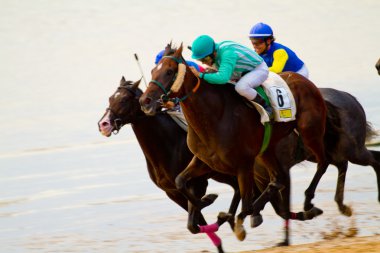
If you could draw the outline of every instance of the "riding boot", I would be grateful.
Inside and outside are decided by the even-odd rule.
[[[272,109],[261,96],[261,95],[257,93],[256,97],[251,101],[258,103],[259,104],[265,109],[271,119],[273,116],[273,111]]]

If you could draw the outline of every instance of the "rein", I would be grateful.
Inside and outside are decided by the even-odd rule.
[[[200,85],[200,79],[199,77],[195,77],[197,78],[197,83],[190,93],[187,94],[181,98],[176,97],[174,98],[169,98],[169,94],[170,95],[172,91],[171,90],[167,91],[161,82],[160,82],[156,80],[151,80],[151,83],[153,83],[157,85],[163,92],[164,93],[161,97],[162,102],[166,102],[170,101],[175,103],[176,104],[183,101],[188,98],[191,94],[193,94],[199,89]],[[174,61],[178,63],[176,64],[183,64],[184,60],[180,58],[177,58],[173,56],[165,56],[162,58],[169,58]],[[172,81],[174,85],[174,81],[175,82],[178,75],[178,72],[174,77]]]

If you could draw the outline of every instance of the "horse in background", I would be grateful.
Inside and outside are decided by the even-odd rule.
[[[202,228],[206,227],[207,223],[199,209],[194,208],[184,195],[176,188],[175,179],[179,173],[183,171],[191,160],[193,156],[187,146],[186,141],[187,133],[165,112],[161,111],[154,116],[146,116],[141,110],[138,100],[143,92],[138,87],[140,80],[134,83],[127,81],[122,77],[120,84],[115,93],[109,97],[109,105],[105,113],[98,123],[99,131],[105,136],[109,137],[113,132],[116,133],[126,124],[131,124],[133,130],[145,156],[149,175],[151,179],[158,187],[164,191],[169,198],[189,213],[187,228],[193,233],[199,233]],[[216,181],[230,185],[234,190],[233,198],[228,213],[235,214],[240,201],[238,185],[236,178],[232,176],[219,173],[209,170],[205,164],[201,164],[200,167],[206,167],[210,172],[191,181],[191,190],[196,197],[201,198],[205,195],[208,183],[207,181],[210,177]],[[205,232],[210,238],[220,253],[224,252],[222,246],[222,240],[213,232]],[[229,222],[231,227],[234,228],[234,220],[230,218]],[[220,223],[224,222],[228,217],[220,217]]]
[[[245,236],[243,224],[245,217],[251,214],[251,226],[255,227],[261,224],[262,220],[260,213],[266,203],[274,197],[281,206],[280,214],[287,222],[290,218],[290,183],[289,170],[282,165],[275,155],[277,144],[296,128],[302,137],[304,145],[315,157],[318,162],[318,168],[327,164],[323,142],[326,120],[326,106],[320,92],[312,82],[295,73],[286,73],[282,75],[290,88],[296,101],[297,111],[296,121],[289,122],[273,123],[272,138],[265,152],[259,155],[263,140],[264,128],[260,121],[260,116],[258,112],[248,107],[240,96],[234,91],[233,87],[227,85],[223,86],[211,85],[193,75],[187,65],[183,64],[182,46],[171,56],[164,57],[152,71],[152,80],[140,99],[140,103],[145,113],[152,115],[156,113],[157,101],[163,96],[168,98],[168,92],[171,88],[172,95],[179,97],[184,114],[189,125],[188,140],[188,145],[194,156],[190,164],[176,179],[176,184],[194,205],[201,209],[207,205],[191,194],[187,188],[187,182],[201,175],[198,167],[200,163],[207,163],[214,171],[237,176],[242,200],[242,211],[237,217],[234,230],[238,239],[243,240]],[[266,190],[256,199],[254,192],[258,191],[254,181],[254,166],[256,160],[263,163],[268,171],[271,181]],[[320,209],[313,208],[313,215],[315,216],[321,213]],[[180,67],[184,74],[180,75]]]
[[[368,150],[365,144],[368,141],[377,136],[377,132],[372,128],[371,123],[367,121],[365,112],[363,108],[356,98],[349,93],[331,88],[319,88],[327,106],[327,112],[326,131],[324,139],[326,154],[328,163],[337,167],[338,171],[337,183],[335,195],[335,200],[341,213],[347,216],[351,216],[352,212],[351,208],[343,203],[344,197],[344,191],[346,174],[348,166],[348,162],[363,166],[372,166],[375,172],[377,180],[378,196],[378,200],[380,203],[380,151]],[[284,166],[290,169],[294,165],[305,160],[316,162],[315,158],[303,146],[300,137],[299,139],[294,132],[293,137],[289,137],[284,140],[282,145],[278,150],[276,154],[279,158]],[[311,184],[305,192],[305,205],[313,199],[316,188]],[[325,172],[328,167],[324,167],[317,171],[313,179],[317,184]]]
[[[379,76],[380,74],[380,57],[375,66],[375,68],[377,69]]]

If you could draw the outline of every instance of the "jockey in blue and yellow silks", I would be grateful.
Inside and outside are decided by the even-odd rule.
[[[258,23],[251,28],[250,32],[249,37],[254,48],[257,53],[264,59],[268,66],[270,71],[277,73],[287,71],[291,71],[296,72],[308,78],[309,74],[308,70],[304,63],[292,50],[285,46],[279,43],[274,42],[275,40],[273,35],[273,31],[269,25],[262,23]]]

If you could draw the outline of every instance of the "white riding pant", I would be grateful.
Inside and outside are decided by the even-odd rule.
[[[257,93],[255,89],[253,88],[255,88],[262,84],[268,77],[269,72],[267,64],[264,61],[253,70],[244,75],[235,85],[235,89],[240,95],[245,97],[246,98],[251,101],[252,100],[256,97]]]
[[[309,73],[308,69],[304,63],[300,70],[299,69],[296,73],[300,74],[308,79],[309,79]]]

